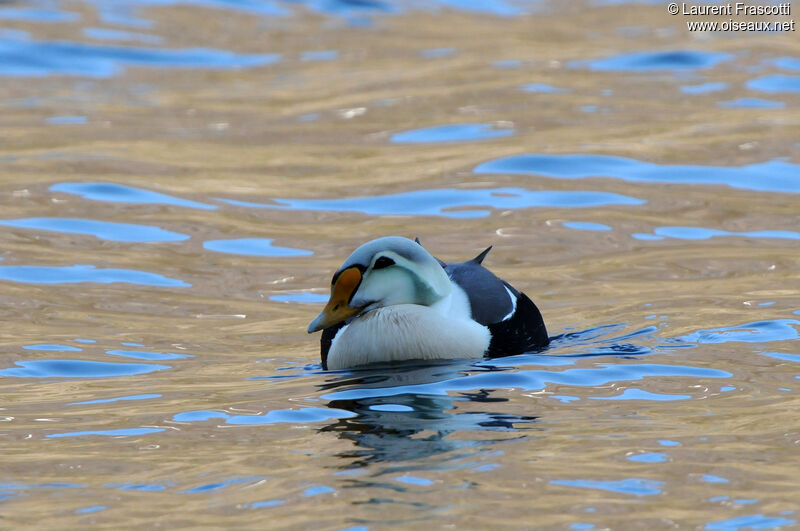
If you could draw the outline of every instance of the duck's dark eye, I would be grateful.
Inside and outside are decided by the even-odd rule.
[[[395,265],[394,260],[385,256],[382,256],[378,258],[373,266],[373,270],[382,269],[390,266]]]

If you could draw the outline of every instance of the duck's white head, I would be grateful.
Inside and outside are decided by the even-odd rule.
[[[333,276],[330,299],[323,311],[309,325],[308,332],[312,333],[333,326],[362,312],[398,304],[415,304],[429,306],[448,296],[452,289],[450,280],[439,262],[418,243],[402,237],[392,236],[373,240],[362,245],[355,250]]]

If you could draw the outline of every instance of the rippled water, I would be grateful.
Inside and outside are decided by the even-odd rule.
[[[9,527],[78,528],[87,526],[360,529],[424,527],[588,529],[656,528],[769,529],[799,525],[800,263],[800,45],[794,34],[691,34],[658,3],[443,0],[394,1],[42,0],[0,4],[0,185],[0,298],[2,304],[0,513]],[[463,260],[494,244],[485,264],[538,302],[554,340],[546,352],[499,359],[324,372],[319,365],[318,337],[304,331],[326,300],[330,276],[350,251],[365,240],[388,234],[415,236],[442,259]]]

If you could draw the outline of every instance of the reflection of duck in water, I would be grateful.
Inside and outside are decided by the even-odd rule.
[[[384,237],[369,242],[356,249],[333,276],[331,297],[325,309],[308,327],[310,333],[322,330],[321,355],[323,368],[340,369],[373,363],[413,360],[434,360],[515,355],[545,347],[549,340],[540,312],[529,298],[480,265],[491,247],[473,259],[462,263],[445,263],[436,259],[418,243],[401,237]]]
[[[328,407],[355,412],[355,417],[337,420],[320,431],[338,433],[341,438],[353,441],[360,449],[341,455],[347,458],[356,458],[363,462],[392,462],[419,459],[454,451],[517,440],[537,421],[535,416],[525,416],[481,410],[489,403],[506,402],[506,398],[489,397],[492,391],[459,392],[456,396],[447,395],[448,383],[465,375],[464,371],[476,368],[462,363],[444,365],[406,366],[395,371],[362,371],[327,382],[323,387],[327,392],[322,397],[330,400]],[[514,435],[498,435],[493,437],[477,433],[486,432],[515,432]],[[452,458],[463,457],[460,452]]]

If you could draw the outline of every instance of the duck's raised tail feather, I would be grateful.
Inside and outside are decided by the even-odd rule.
[[[474,258],[470,261],[477,263],[479,266],[494,246],[490,246],[487,248]]]

